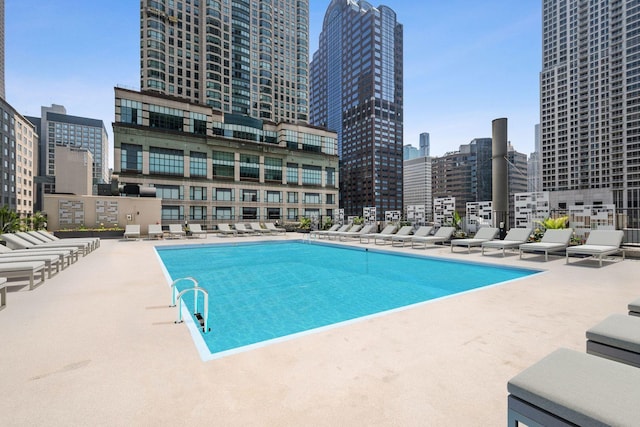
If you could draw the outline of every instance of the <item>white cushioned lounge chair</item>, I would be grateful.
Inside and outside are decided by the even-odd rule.
[[[471,253],[471,247],[477,247],[482,246],[483,243],[490,241],[496,237],[499,233],[499,229],[494,227],[481,227],[476,233],[473,238],[451,239],[451,251],[452,253],[455,246],[460,246],[467,247],[469,253]]]
[[[62,239],[49,232],[45,230],[39,230],[37,231],[29,231],[28,233],[34,236],[38,236],[45,239],[44,241],[64,241],[68,242],[73,241],[88,241],[92,243],[92,251],[100,246],[100,237],[90,237],[72,238],[68,238]]]
[[[125,230],[123,236],[125,240],[133,239],[136,240],[140,239],[141,236],[140,231],[140,225],[138,224],[128,224],[125,226]]]
[[[36,286],[44,282],[45,278],[46,266],[44,261],[14,261],[16,262],[0,263],[0,277],[11,278],[27,278],[29,281],[29,289],[32,290]],[[35,280],[39,275],[39,281],[35,284]]]
[[[271,234],[271,231],[267,229],[262,227],[259,222],[252,222],[248,225],[250,225],[251,229],[252,230],[262,235],[265,234]]]
[[[247,235],[256,234],[257,232],[246,227],[244,223],[236,223],[234,226],[239,235]]]
[[[613,314],[603,320],[586,331],[586,339],[587,337],[586,349],[587,353],[606,358],[640,368],[640,317],[632,316],[621,314]]]
[[[413,249],[415,243],[423,243],[426,250],[427,244],[433,245],[437,243],[443,243],[451,239],[451,237],[455,231],[455,227],[444,226],[446,227],[440,227],[433,236],[414,236],[411,240],[411,244]]]
[[[625,364],[577,351],[562,348],[553,352],[511,379],[507,385],[508,395],[508,427],[515,427],[521,423],[531,426],[636,426],[640,417],[640,369]]]
[[[217,229],[218,227],[218,236],[229,236],[227,235],[237,236],[238,232],[234,229],[231,228],[229,224],[224,224],[220,223],[222,224],[218,224]]]
[[[158,239],[163,238],[164,234],[162,227],[160,224],[149,224],[148,229],[148,235],[149,239]]]
[[[411,242],[412,237],[423,237],[428,236],[431,234],[433,227],[431,226],[420,226],[413,234],[407,235],[393,235],[391,239],[392,245],[393,247],[396,242],[402,243],[401,247],[404,247],[405,242]]]
[[[589,235],[585,244],[581,245],[567,247],[566,252],[566,263],[569,264],[569,255],[589,255],[594,258],[598,259],[600,268],[602,266],[602,261],[604,256],[612,255],[622,251],[622,259],[624,260],[625,254],[624,250],[620,247],[625,233],[621,230],[592,230]]]
[[[324,236],[328,236],[328,233],[337,231],[342,227],[348,227],[348,226],[337,224],[333,224],[329,229],[325,230],[314,230],[310,231],[310,238],[321,238]]]
[[[482,249],[482,255],[484,255],[487,248],[502,250],[502,255],[504,258],[506,249],[518,249],[520,245],[527,242],[531,234],[532,230],[531,228],[512,228],[507,233],[503,240],[492,240],[481,243]]]
[[[345,241],[350,238],[358,238],[363,235],[370,233],[375,229],[376,225],[374,224],[363,225],[365,226],[356,231],[349,231],[338,233],[336,234],[340,241]]]
[[[280,233],[282,234],[286,233],[286,229],[285,228],[277,227],[276,226],[274,223],[270,222],[266,222],[265,224],[264,222],[265,227],[272,232],[272,234]]]
[[[413,229],[413,226],[409,225],[407,226],[402,226],[397,232],[393,233],[380,233],[373,236],[374,244],[378,244],[377,243],[379,239],[382,243],[382,244],[386,244],[386,242],[392,242],[392,238],[395,236],[409,236]]]
[[[30,250],[35,249],[51,249],[55,248],[60,249],[75,249],[84,256],[88,255],[90,244],[87,242],[66,242],[63,240],[47,243],[43,243],[31,240],[26,240],[31,236],[24,238],[12,233],[5,233],[0,237],[7,242],[7,246],[12,249],[26,249]]]
[[[198,238],[202,237],[207,238],[207,233],[206,231],[202,229],[201,224],[193,223],[195,224],[189,224],[189,230],[191,234],[192,237],[198,237]]]
[[[169,224],[169,237],[172,238],[182,239],[186,236],[186,232],[183,229],[182,225],[180,224]]]
[[[390,224],[389,223],[382,231],[378,232],[368,233],[360,236],[360,243],[369,243],[370,239],[375,239],[376,236],[385,235],[391,235],[396,232],[397,227],[396,225]],[[366,242],[363,242],[363,239],[366,239]]]
[[[568,247],[573,231],[572,227],[565,229],[547,229],[542,237],[541,242],[527,243],[519,245],[520,259],[522,259],[523,252],[544,252],[545,257],[545,261],[548,261],[548,254],[551,252],[559,252],[564,250]]]

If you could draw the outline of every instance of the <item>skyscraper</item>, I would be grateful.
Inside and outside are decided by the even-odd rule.
[[[207,105],[222,112],[243,115],[275,122],[308,122],[308,25],[308,0],[253,1],[245,0],[220,1],[210,0],[141,0],[141,89],[184,98],[191,102]]]
[[[420,154],[421,157],[429,157],[430,155],[430,134],[425,132],[420,134],[419,146]]]
[[[617,0],[543,0],[543,65],[541,73],[541,109],[542,171],[543,191],[571,190],[578,192],[588,192],[597,189],[610,189],[617,209],[640,208],[640,117],[640,61],[636,60],[640,53],[636,29],[640,24],[637,2]]]
[[[314,53],[311,65],[311,79],[310,98],[311,102],[310,121],[313,125],[321,126],[336,131],[338,135],[338,150],[341,161],[340,174],[340,206],[345,209],[345,215],[362,215],[364,207],[376,207],[378,219],[383,219],[385,210],[402,210],[403,128],[403,38],[402,25],[397,22],[395,11],[385,6],[374,7],[365,1],[345,0],[333,0],[327,9],[319,41],[319,50]]]

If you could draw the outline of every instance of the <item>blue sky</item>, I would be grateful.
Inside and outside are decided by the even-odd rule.
[[[417,146],[420,132],[429,132],[431,136],[431,155],[438,156],[457,149],[475,138],[491,136],[492,119],[508,117],[508,136],[517,151],[529,154],[534,148],[534,127],[539,121],[539,74],[541,66],[541,2],[537,0],[482,0],[425,0],[417,2],[402,0],[387,0],[380,3],[370,2],[374,7],[383,4],[394,10],[404,27],[404,143]],[[23,115],[40,116],[40,106],[64,105],[68,114],[103,120],[113,145],[111,127],[114,117],[114,85],[139,90],[139,2],[131,0],[100,1],[60,0],[49,2],[30,0],[5,0],[5,76],[7,101]],[[324,16],[330,0],[310,0],[310,46],[312,54],[316,50]]]

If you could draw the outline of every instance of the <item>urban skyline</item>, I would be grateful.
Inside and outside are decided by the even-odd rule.
[[[405,97],[404,144],[418,144],[420,132],[430,132],[432,156],[442,155],[477,137],[491,136],[491,119],[506,116],[509,120],[509,139],[517,150],[526,153],[533,151],[535,125],[539,121],[538,80],[541,67],[541,9],[540,4],[514,4],[505,0],[497,0],[477,5],[461,1],[420,3],[415,5],[396,0],[383,3],[396,12],[405,32]],[[23,115],[37,115],[43,105],[60,104],[65,106],[70,114],[104,120],[113,141],[110,123],[114,121],[113,86],[135,89],[139,87],[139,4],[132,2],[106,4],[90,2],[73,3],[63,0],[54,5],[23,1],[8,1],[5,9],[7,54],[6,62],[7,98]],[[318,38],[329,0],[310,2],[310,56],[317,50]],[[42,33],[56,43],[42,47]],[[35,57],[43,66],[33,66]],[[425,20],[434,24],[425,26]]]

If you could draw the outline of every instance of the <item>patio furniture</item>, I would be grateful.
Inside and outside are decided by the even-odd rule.
[[[561,348],[555,351],[517,375],[508,382],[508,427],[515,427],[520,423],[532,426],[635,426],[640,418],[640,369],[627,365],[573,350]]]
[[[571,246],[566,248],[566,263],[569,264],[569,255],[587,255],[598,260],[601,268],[602,262],[604,256],[612,255],[622,251],[622,259],[624,260],[625,254],[624,250],[620,247],[625,233],[621,230],[591,230],[584,245]]]

